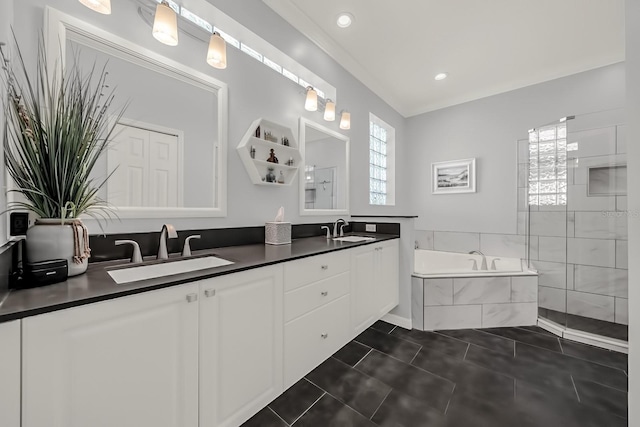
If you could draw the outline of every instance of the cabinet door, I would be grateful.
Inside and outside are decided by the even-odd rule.
[[[3,427],[20,427],[20,378],[21,366],[20,357],[21,351],[20,328],[20,320],[10,322],[0,323],[0,423]]]
[[[354,336],[359,334],[377,320],[379,302],[375,269],[376,252],[374,246],[369,245],[352,249],[351,259],[352,263],[352,286],[351,290],[352,300],[352,312],[353,334]]]
[[[399,259],[398,240],[394,240],[386,242],[379,246],[376,254],[378,258],[375,268],[379,269],[376,278],[379,282],[378,287],[378,302],[379,316],[381,317],[386,314],[398,304],[399,300]]]
[[[282,392],[283,376],[283,284],[282,265],[251,270],[200,282],[202,300],[201,304],[200,401],[200,425],[208,427],[217,426],[238,426],[256,413]]]
[[[23,320],[23,386],[22,427],[28,427],[173,427],[198,426],[198,285],[191,284],[130,296],[36,316]]]

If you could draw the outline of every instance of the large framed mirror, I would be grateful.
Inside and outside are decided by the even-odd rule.
[[[347,136],[305,118],[300,118],[299,125],[299,142],[303,163],[299,171],[300,187],[300,215],[349,215],[349,149],[350,140]]]
[[[226,216],[227,110],[227,85],[205,73],[194,69],[137,44],[50,8],[45,9],[45,30],[48,56],[64,63],[74,61],[84,70],[90,71],[93,66],[100,68],[106,64],[110,86],[115,86],[117,100],[128,103],[124,116],[117,122],[117,134],[109,148],[108,153],[94,169],[96,180],[113,173],[100,195],[110,203],[120,218],[169,218]]]

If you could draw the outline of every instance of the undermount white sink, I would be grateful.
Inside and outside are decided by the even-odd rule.
[[[358,236],[346,236],[342,237],[339,237],[332,239],[336,241],[351,242],[353,243],[358,242],[371,241],[376,239],[374,237]]]
[[[170,261],[162,263],[146,265],[141,265],[108,271],[108,273],[117,284],[127,283],[171,275],[178,274],[207,269],[233,264],[233,262],[213,256],[207,256],[205,257],[194,258],[175,261]]]

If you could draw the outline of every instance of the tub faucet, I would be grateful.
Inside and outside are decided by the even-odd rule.
[[[477,254],[481,256],[482,258],[480,270],[488,271],[486,256],[481,252],[476,250],[473,251],[470,251],[469,254]]]
[[[346,220],[342,219],[338,219],[334,224],[333,231],[333,236],[334,238],[338,237],[338,226],[341,222],[343,224],[339,229],[339,235],[340,237],[344,236],[344,232],[343,228],[349,225],[349,224]]]
[[[161,230],[158,251],[157,255],[157,259],[168,259],[167,238],[171,239],[178,237],[177,233],[174,227],[170,224],[164,224]]]

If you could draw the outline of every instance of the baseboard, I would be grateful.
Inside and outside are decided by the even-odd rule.
[[[383,316],[381,320],[406,329],[411,330],[412,328],[412,322],[411,318],[406,318],[394,314],[388,313]]]
[[[627,354],[629,353],[629,347],[628,342],[616,339],[573,329],[567,328],[555,322],[542,318],[538,318],[538,326],[556,335],[566,339],[610,350]]]

